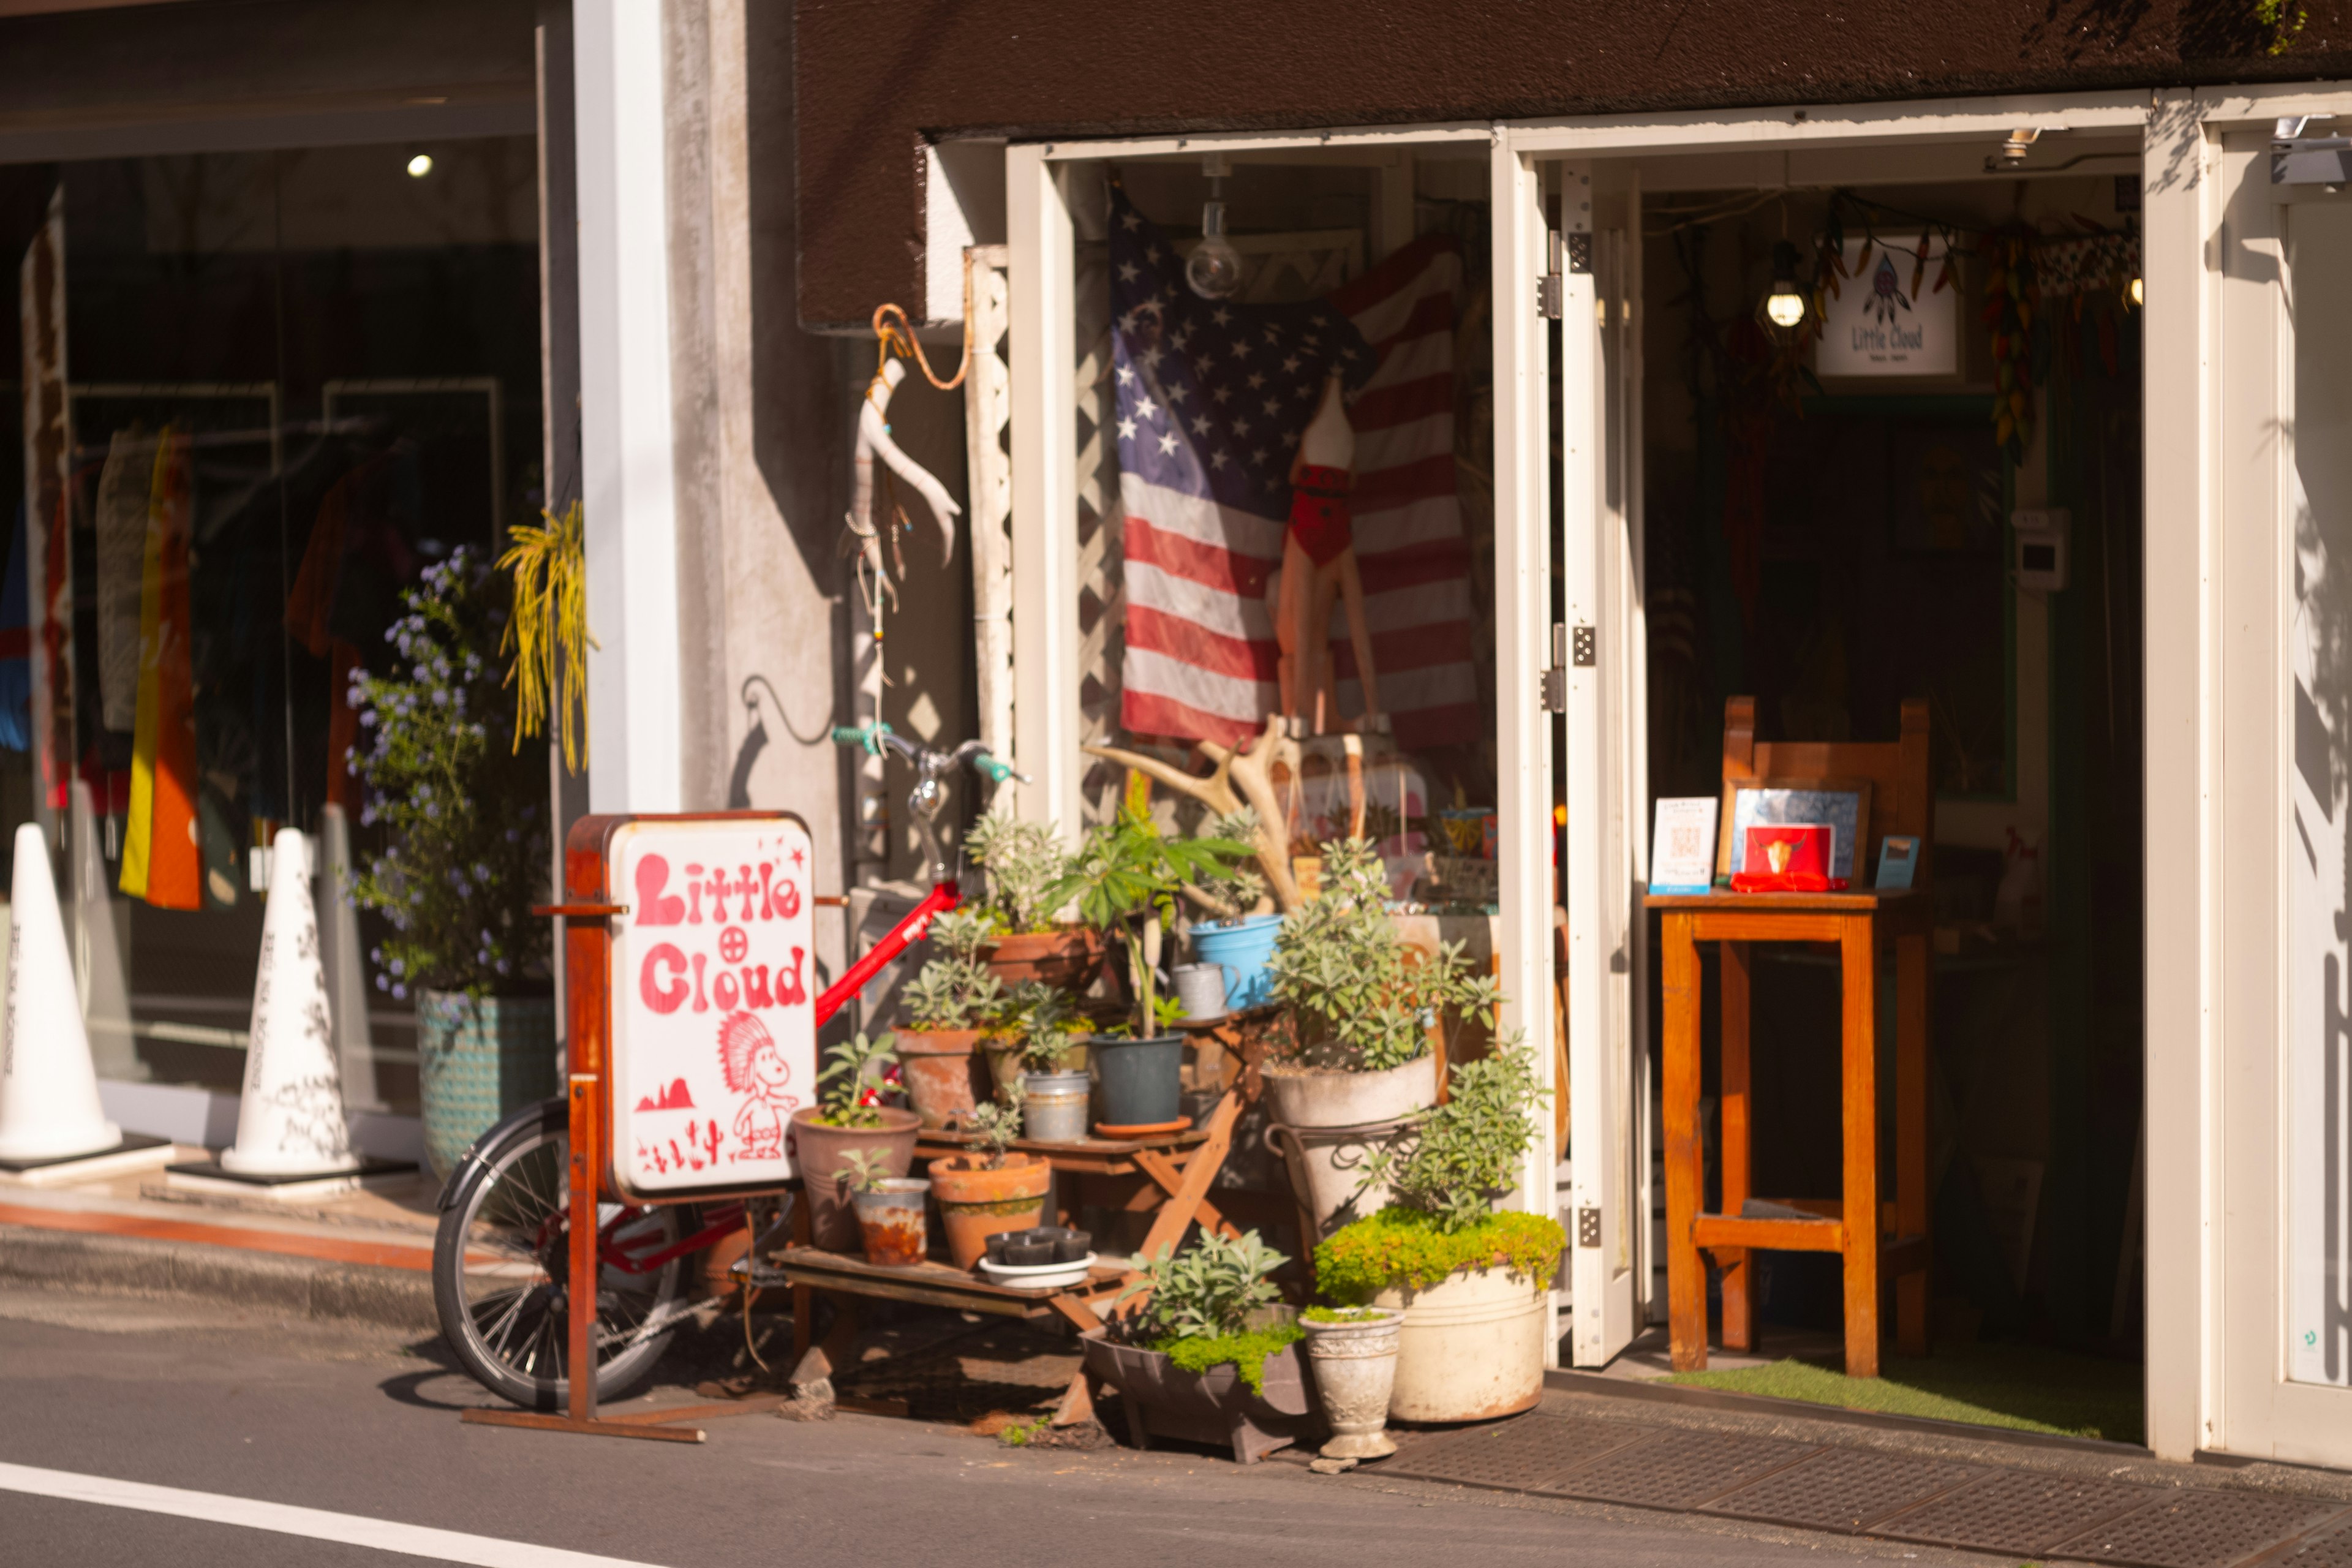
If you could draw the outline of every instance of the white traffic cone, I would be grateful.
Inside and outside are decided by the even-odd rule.
[[[23,1162],[63,1160],[115,1150],[124,1142],[119,1127],[104,1115],[42,828],[30,821],[16,830],[4,1043],[0,1043],[0,1161]]]
[[[362,1162],[351,1149],[320,946],[318,921],[310,889],[311,852],[302,833],[283,828],[275,840],[236,1142],[219,1160],[225,1172],[249,1177],[328,1176],[357,1169]]]

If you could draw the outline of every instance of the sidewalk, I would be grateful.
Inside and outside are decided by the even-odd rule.
[[[158,1169],[80,1184],[39,1187],[0,1178],[0,1284],[58,1290],[210,1297],[320,1320],[339,1320],[428,1332],[437,1330],[430,1279],[437,1184],[422,1173],[412,1182],[310,1204],[282,1205],[173,1191]],[[183,1147],[175,1159],[203,1159],[207,1151]]]

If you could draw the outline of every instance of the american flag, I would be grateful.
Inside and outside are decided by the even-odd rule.
[[[1482,731],[1473,666],[1469,568],[1453,471],[1453,300],[1461,268],[1458,248],[1442,237],[1414,242],[1323,300],[1277,306],[1201,300],[1183,280],[1181,258],[1114,186],[1110,243],[1127,615],[1121,720],[1130,732],[1233,743],[1257,731],[1279,703],[1270,578],[1280,563],[1290,504],[1289,467],[1333,368],[1347,384],[1357,447],[1349,505],[1382,705],[1404,747],[1467,742]],[[1362,709],[1344,620],[1335,612],[1332,635],[1342,712]]]

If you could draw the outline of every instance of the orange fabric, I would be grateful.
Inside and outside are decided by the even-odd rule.
[[[122,889],[159,908],[191,910],[202,909],[202,854],[198,840],[189,580],[192,506],[189,443],[185,431],[168,431],[159,447],[150,509],[150,535],[142,594],[140,703],[132,773],[132,796],[121,881]]]

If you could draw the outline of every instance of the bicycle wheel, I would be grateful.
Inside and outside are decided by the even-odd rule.
[[[570,1273],[568,1107],[559,1099],[515,1115],[486,1135],[441,1214],[434,1260],[435,1297],[442,1331],[470,1373],[493,1392],[528,1409],[561,1410],[568,1400]],[[613,1400],[632,1388],[657,1362],[685,1309],[679,1300],[683,1257],[645,1268],[628,1260],[653,1257],[677,1243],[682,1218],[677,1206],[637,1208],[607,1202],[599,1206],[602,1264],[596,1287],[595,1372],[598,1399]]]

